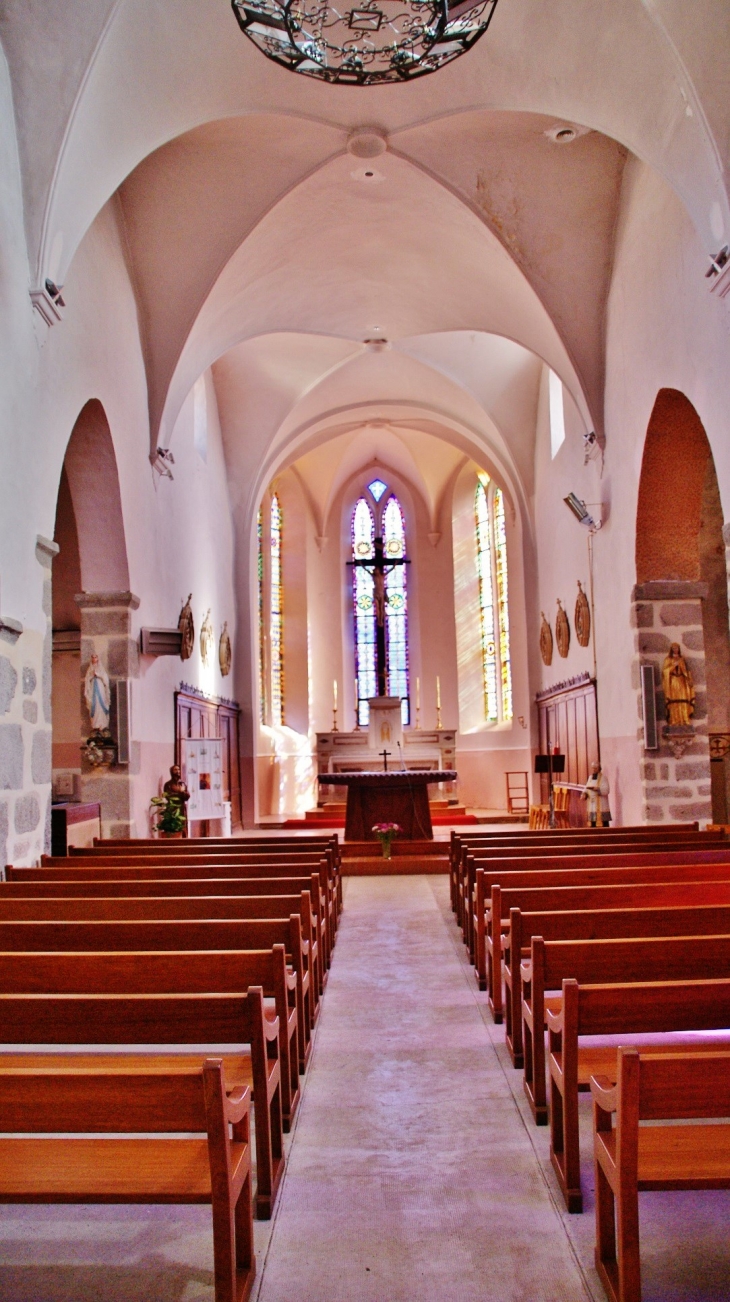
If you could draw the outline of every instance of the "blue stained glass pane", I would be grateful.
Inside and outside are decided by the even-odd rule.
[[[383,481],[376,477],[368,486],[368,488],[376,503],[380,501],[383,495],[387,490],[387,486]]]
[[[353,596],[355,635],[355,667],[358,684],[358,718],[361,725],[367,725],[369,718],[368,698],[377,695],[376,626],[373,593],[374,585],[372,575],[363,568],[353,568]],[[362,497],[356,504],[352,519],[352,551],[354,560],[367,560],[374,558],[374,543],[375,531],[373,514],[366,500]]]
[[[402,720],[405,726],[410,720],[408,647],[407,600],[407,568],[405,564],[395,566],[386,577],[386,591],[387,595],[386,614],[387,686],[388,695],[401,697]],[[406,552],[405,528],[403,513],[397,498],[391,497],[386,506],[383,515],[383,538],[386,561],[405,558]]]

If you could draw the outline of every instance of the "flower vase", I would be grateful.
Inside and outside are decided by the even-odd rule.
[[[382,857],[389,860],[392,856],[392,852],[391,843],[390,839],[383,839],[382,844]]]

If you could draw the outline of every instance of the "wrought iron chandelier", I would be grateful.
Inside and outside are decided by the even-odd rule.
[[[242,31],[272,60],[295,72],[332,83],[366,86],[410,80],[438,70],[467,51],[486,32],[498,0],[423,0],[346,0],[351,7],[337,5],[335,0],[232,0],[232,6]]]

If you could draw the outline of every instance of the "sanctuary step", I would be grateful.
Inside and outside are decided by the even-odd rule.
[[[391,858],[385,859],[379,846],[374,846],[372,842],[343,842],[341,846],[342,863],[341,868],[343,876],[373,876],[447,873],[449,869],[449,842],[419,841],[395,841],[391,845]]]
[[[345,827],[345,815],[329,812],[329,807],[323,807],[307,811],[303,819],[288,819],[282,824],[286,829],[293,830],[311,829],[317,827],[337,829]],[[433,826],[472,825],[482,820],[467,812],[465,806],[449,806],[442,810],[431,806],[431,820]],[[515,821],[505,815],[504,821]]]

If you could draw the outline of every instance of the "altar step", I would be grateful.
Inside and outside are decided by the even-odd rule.
[[[328,802],[312,810],[306,811],[304,819],[287,819],[284,825],[287,829],[297,830],[308,829],[315,827],[344,828],[346,807],[345,802]],[[431,820],[433,826],[470,825],[479,821],[473,814],[468,813],[464,805],[452,804],[445,800],[430,801]]]
[[[417,841],[395,841],[391,844],[391,859],[384,859],[380,847],[372,842],[343,842],[341,848],[341,869],[343,876],[446,874],[449,870],[449,842]]]

